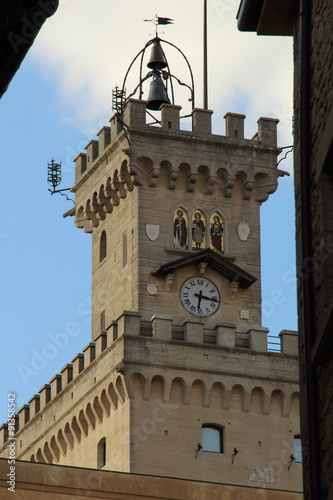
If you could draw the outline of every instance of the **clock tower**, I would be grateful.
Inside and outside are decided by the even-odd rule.
[[[259,118],[256,136],[244,138],[244,114],[225,113],[225,136],[212,133],[212,110],[192,108],[190,126],[181,127],[180,106],[170,102],[165,88],[164,59],[155,41],[150,66],[153,85],[147,101],[133,96],[122,103],[121,109],[75,159],[75,226],[92,235],[92,341],[20,410],[18,439],[23,443],[18,458],[85,467],[190,479],[290,491],[301,491],[301,471],[299,462],[288,468],[288,460],[294,449],[294,440],[299,434],[297,336],[295,332],[281,331],[282,352],[267,352],[267,329],[261,323],[260,206],[277,189],[277,178],[285,173],[277,169],[277,119]],[[159,119],[148,124],[147,109],[158,109]]]

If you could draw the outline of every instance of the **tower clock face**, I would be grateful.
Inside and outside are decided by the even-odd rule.
[[[182,285],[180,289],[180,300],[182,305],[188,312],[197,317],[207,317],[213,315],[219,308],[221,299],[219,291],[216,285],[208,279],[200,276],[193,276],[195,277],[188,278]]]

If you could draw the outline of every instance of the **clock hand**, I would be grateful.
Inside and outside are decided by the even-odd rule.
[[[199,313],[201,301],[203,296],[202,295],[202,291],[200,290],[199,294],[196,294],[194,295],[198,297],[198,302],[197,309]]]
[[[200,296],[202,300],[202,298],[208,300],[209,300],[213,302],[218,302],[220,301],[214,298],[203,295],[201,291],[200,292]],[[195,293],[194,295],[199,297],[199,294]]]

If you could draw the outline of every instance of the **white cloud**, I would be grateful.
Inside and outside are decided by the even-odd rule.
[[[194,73],[196,88],[196,106],[202,106],[202,23],[203,1],[184,0],[178,1],[147,0],[143,3],[132,0],[117,2],[106,0],[63,0],[56,14],[50,18],[38,37],[33,50],[34,59],[46,78],[58,88],[59,102],[63,109],[64,119],[73,121],[79,128],[101,120],[106,123],[111,114],[111,90],[116,84],[121,85],[127,68],[134,57],[154,34],[154,24],[142,22],[146,18],[151,18],[156,15],[175,18],[175,25],[160,26],[161,36],[179,47],[188,57]],[[259,37],[254,33],[242,33],[237,30],[236,15],[240,0],[209,0],[209,107],[214,110],[214,122],[217,133],[224,133],[223,116],[228,110],[247,114],[246,129],[247,136],[251,137],[256,129],[256,121],[261,116],[272,116],[280,118],[280,145],[291,144],[292,86],[292,42],[291,38],[271,37]],[[174,56],[171,50],[166,53],[173,73],[182,72],[178,62],[173,66]],[[133,88],[138,80],[138,74],[133,74]]]

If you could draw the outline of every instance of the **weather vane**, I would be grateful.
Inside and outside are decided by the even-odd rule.
[[[63,193],[63,191],[69,191],[70,189],[71,188],[67,188],[56,190],[56,188],[61,182],[61,162],[57,163],[52,159],[48,164],[48,174],[47,181],[50,186],[54,189],[48,189],[51,193],[52,195],[56,193],[60,193],[61,195],[66,197],[67,200],[72,201],[75,205],[74,200],[73,200]]]
[[[158,25],[162,25],[173,24],[174,20],[170,18],[164,17],[160,17],[156,14],[154,18],[150,19],[146,19],[143,21],[148,22],[152,22],[155,26],[155,32],[157,38],[158,36]]]

